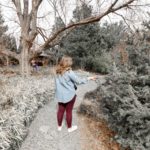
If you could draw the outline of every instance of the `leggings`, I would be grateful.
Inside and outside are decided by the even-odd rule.
[[[57,115],[58,126],[61,126],[62,124],[63,117],[64,115],[65,110],[66,112],[66,120],[68,128],[70,128],[72,125],[72,112],[74,104],[76,99],[76,94],[72,99],[72,100],[67,103],[63,103],[59,102],[58,104],[58,108]]]

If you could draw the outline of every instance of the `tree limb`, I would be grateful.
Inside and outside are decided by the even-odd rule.
[[[69,35],[69,33],[76,27],[73,27],[69,29],[65,32],[66,33],[56,38],[54,38],[56,39],[52,41],[47,47],[48,48],[55,47],[53,46],[58,45],[63,38]],[[38,56],[42,51],[38,51],[34,52],[31,53],[33,53],[30,58]]]
[[[48,39],[38,50],[38,51],[42,51],[44,48],[48,46],[50,42],[51,42],[56,38],[58,38],[56,37],[60,35],[59,34],[66,30],[70,28],[79,26],[91,23],[97,22],[99,21],[105,16],[116,11],[126,7],[130,5],[129,4],[133,3],[135,0],[129,0],[128,2],[124,3],[121,5],[115,8],[114,9],[115,4],[119,1],[117,0],[115,0],[114,3],[112,3],[110,7],[103,13],[97,16],[94,16],[93,18],[93,16],[82,20],[79,22],[71,24],[63,28],[62,28],[59,30]]]
[[[21,9],[21,5],[20,0],[12,0],[12,1],[16,8],[18,17],[20,22],[21,27],[23,22],[23,17]]]
[[[44,34],[41,28],[39,27],[37,27],[37,30],[39,34],[40,34],[44,41],[46,41],[48,39]]]
[[[30,28],[31,16],[32,15],[28,14],[29,8],[29,0],[24,0],[24,4],[23,15],[23,22],[24,22],[22,27],[23,33],[24,31],[23,36],[24,34],[26,38],[29,42],[29,32]]]
[[[127,25],[131,32],[133,34],[132,30],[130,26],[127,21],[130,21],[131,23],[131,20],[127,19],[122,15],[118,13],[115,12],[113,13],[121,17],[124,21],[126,25]]]
[[[16,53],[11,51],[7,49],[3,50],[0,50],[0,55],[4,55],[12,57],[18,60],[20,59],[20,54],[16,54]]]
[[[118,1],[119,0],[115,0],[108,9],[109,10],[110,10],[115,6]]]
[[[37,34],[37,27],[36,29],[37,23],[37,15],[38,9],[40,5],[43,0],[32,0],[32,9],[30,14],[31,18],[31,30],[29,39],[30,43],[31,41],[32,43],[35,38]]]
[[[28,14],[29,1],[28,0],[24,0],[24,7],[23,14],[24,18],[27,18]]]
[[[0,3],[0,7],[1,6],[14,10],[15,11],[17,10],[13,7],[5,5]]]

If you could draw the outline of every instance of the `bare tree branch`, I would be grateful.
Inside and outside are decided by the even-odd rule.
[[[58,16],[59,17],[60,17],[64,23],[65,23],[62,18],[58,10],[57,5],[57,0],[48,0],[49,4],[53,7],[54,11],[54,18],[56,19],[57,14]],[[62,8],[62,12],[63,14],[63,10]]]
[[[79,22],[71,24],[63,28],[62,28],[59,30],[54,34],[40,47],[38,51],[42,51],[44,48],[48,46],[50,42],[51,42],[56,38],[58,38],[56,37],[60,35],[59,34],[66,30],[70,28],[79,26],[91,23],[97,22],[99,21],[105,16],[116,11],[126,7],[130,5],[129,4],[133,3],[135,0],[130,0],[127,2],[126,2],[119,6],[115,8],[114,9],[115,4],[119,1],[117,0],[115,0],[113,4],[112,2],[112,5],[103,13],[97,16],[91,17],[84,19]]]
[[[52,13],[50,10],[49,12],[48,12],[42,16],[37,17],[38,19],[42,19],[46,17]]]
[[[21,5],[20,0],[12,0],[12,1],[14,4],[16,8],[18,17],[20,22],[21,27],[23,22],[23,17],[21,9]]]
[[[33,41],[38,33],[37,32],[37,27],[36,29],[37,25],[37,15],[38,9],[40,5],[43,0],[32,0],[32,9],[30,15],[30,21],[32,21],[31,24],[31,28],[30,26],[31,30],[29,40],[30,42],[34,42]]]
[[[44,41],[45,41],[49,38],[48,37],[47,38],[40,27],[37,28],[39,34],[41,35]]]
[[[24,4],[23,15],[23,22],[24,22],[22,27],[24,34],[25,38],[26,36],[28,40],[29,39],[29,35],[28,35],[30,28],[31,15],[28,14],[29,8],[29,0],[24,0]]]
[[[63,41],[61,40],[66,37],[70,34],[72,30],[74,30],[75,27],[71,27],[73,28],[70,28],[65,32],[66,33],[54,39],[48,46],[48,48],[53,47],[56,45],[57,45],[61,42],[59,41]],[[35,51],[37,52],[32,52],[31,58],[34,56],[38,56],[42,51]]]
[[[133,34],[132,30],[130,26],[127,21],[131,21],[130,22],[132,21],[126,18],[122,15],[116,12],[113,13],[121,17],[124,21],[126,25],[127,25],[131,32]]]
[[[137,4],[136,3],[136,7],[145,7],[145,5],[146,4]],[[150,3],[149,3],[147,4],[146,5],[148,7],[150,7]],[[131,7],[135,6],[135,5],[130,5]]]
[[[65,21],[63,21],[64,23],[65,24],[66,24],[66,8],[64,0],[62,0],[64,1],[60,0],[60,5],[64,19]],[[62,18],[60,19],[64,20]]]
[[[4,55],[12,57],[17,59],[18,61],[20,57],[20,55],[15,53],[16,52],[9,51],[11,50],[5,49],[7,50],[0,50],[0,55]]]
[[[115,0],[110,6],[108,9],[109,10],[111,10],[116,4],[119,0]]]
[[[13,8],[13,7],[5,5],[0,3],[0,7],[1,6],[14,10],[15,11],[17,10]]]
[[[68,36],[71,32],[71,31],[75,29],[75,27],[71,27],[73,28],[69,28],[66,32],[65,30],[65,33],[58,37],[54,40],[52,41],[54,42],[50,43],[49,47],[52,47],[59,44],[62,39]]]
[[[29,1],[28,0],[24,0],[24,9],[23,14],[24,18],[27,18],[28,14]]]
[[[133,3],[135,0],[129,0],[128,2],[124,3],[125,4],[118,6],[120,7],[112,8],[112,11],[110,12],[113,12],[121,9],[125,7],[128,7],[129,9],[129,4]]]

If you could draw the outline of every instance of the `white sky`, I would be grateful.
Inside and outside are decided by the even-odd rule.
[[[49,35],[52,28],[52,26],[54,23],[54,12],[49,0],[43,0],[42,4],[40,6],[38,13],[38,17],[40,17],[40,19],[38,19],[38,26],[39,26],[46,30],[47,36]],[[9,29],[8,33],[11,34],[15,35],[15,36],[19,41],[20,32],[20,28],[18,22],[18,21],[15,10],[11,8],[5,7],[2,6],[2,12],[7,25],[8,25]],[[133,12],[126,12],[126,10],[122,10],[117,12],[120,13],[124,16],[133,21],[127,22],[130,24],[134,25],[135,27],[139,27],[143,20],[148,19],[146,15],[147,10],[148,12],[148,7],[139,7],[141,8],[135,11],[136,15],[133,15]],[[65,2],[67,2],[64,8],[65,13],[67,17],[66,18],[65,22],[68,23],[72,17],[72,10],[74,10],[76,2],[76,0],[65,0]],[[106,9],[107,9],[109,2],[113,1],[111,0],[105,0],[105,1],[101,7],[95,4],[97,3],[95,2],[99,0],[86,0],[87,2],[90,1],[90,3],[93,7],[95,14],[102,12]],[[110,17],[106,17],[101,20],[101,22],[104,22],[106,20],[113,22],[119,21],[121,19],[120,17],[113,14],[112,16],[112,14],[108,16]],[[13,7],[11,0],[0,0],[0,2],[1,4],[6,6]],[[137,4],[144,4],[149,3],[150,5],[150,0],[138,0],[141,1]],[[59,8],[59,14],[64,18],[62,12],[61,13]],[[38,41],[42,42],[41,38],[38,38]],[[46,17],[42,18],[41,17],[46,15]],[[33,0],[29,0],[31,4],[31,2]],[[127,1],[125,0],[120,0],[123,1]],[[20,0],[22,1],[24,0]]]

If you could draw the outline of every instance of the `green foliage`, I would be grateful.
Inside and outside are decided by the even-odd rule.
[[[150,127],[149,124],[149,110],[150,112],[149,106],[150,94],[149,96],[150,90],[150,88],[141,82],[134,82],[141,78],[140,76],[135,77],[135,74],[122,73],[120,74],[111,75],[107,78],[106,82],[107,81],[104,85],[98,88],[99,94],[102,98],[101,103],[101,108],[106,116],[109,125],[117,134],[115,138],[124,148],[129,147],[133,150],[138,150],[136,149],[144,150],[148,150],[150,149],[149,140],[150,135],[149,134]],[[145,76],[145,84],[146,82],[147,84],[150,79],[150,78],[149,78]]]
[[[146,69],[146,66],[150,66],[150,42],[148,38],[149,36],[150,38],[150,28],[146,26],[144,27],[146,28],[141,31],[135,32],[135,34],[131,36],[129,36],[126,42],[127,43],[127,47],[126,49],[128,52],[129,57],[128,68],[131,69],[137,70],[138,75],[139,74],[143,74]]]
[[[106,74],[110,72],[111,68],[111,57],[109,53],[107,53],[103,54],[104,55],[97,57],[96,55],[94,58],[90,56],[86,58],[85,63],[85,69],[95,71],[93,72],[98,72],[104,74]]]
[[[87,5],[88,4],[83,3],[81,7],[76,7],[76,8],[73,12],[73,18],[75,21],[76,22],[77,22],[83,19],[90,17],[92,14],[92,7]]]
[[[127,40],[127,49],[129,56],[129,60],[127,65],[128,71],[123,71],[126,69],[119,66],[122,70],[119,72],[114,72],[113,74],[109,75],[107,79],[106,78],[106,83],[98,88],[99,94],[102,98],[101,103],[101,108],[103,111],[111,128],[117,133],[115,139],[125,147],[128,147],[133,150],[149,150],[150,148],[150,119],[150,88],[150,44],[148,38],[146,38],[150,36],[150,28],[147,26],[144,30],[140,31],[136,31],[134,35],[129,36]],[[131,70],[134,71],[135,72],[131,72]]]
[[[3,37],[3,44],[5,47],[5,48],[15,52],[17,51],[17,47],[15,38],[12,36],[13,37],[6,35],[4,36]]]
[[[71,56],[74,60],[74,67],[79,67],[84,68],[91,71],[94,71],[102,73],[108,73],[110,67],[108,59],[105,59],[105,53],[108,54],[107,58],[111,55],[107,52],[111,52],[113,48],[120,40],[121,39],[125,29],[125,27],[122,22],[119,23],[109,24],[106,22],[101,26],[97,23],[89,24],[81,26],[78,27],[71,32],[67,37],[63,38],[62,43],[61,41],[60,46],[63,50],[64,48],[63,54]],[[84,3],[81,7],[77,7],[74,11],[73,14],[73,18],[71,22],[77,22],[88,17],[92,16],[92,7],[85,4]],[[63,23],[60,23],[62,19],[57,19],[55,25],[58,29],[63,27]]]
[[[97,50],[98,52],[99,48],[99,44],[97,40],[98,40],[99,32],[99,24],[97,23],[92,23],[94,24],[85,25],[78,27],[71,32],[68,36],[69,37],[64,38],[62,42],[62,46],[66,51],[67,54],[73,56],[71,57],[75,57],[77,56],[81,58],[86,57],[90,55],[94,55]],[[79,9],[78,7],[74,10],[73,14],[73,18],[74,22],[77,22],[88,17],[92,16],[92,9],[91,7],[84,4]]]
[[[104,52],[111,51],[114,46],[115,48],[116,44],[118,44],[119,43],[122,38],[123,40],[123,37],[126,32],[126,28],[124,24],[123,23],[123,22],[116,23],[112,23],[110,24],[106,22],[101,26],[99,34],[100,35],[99,39],[101,44],[100,46],[101,46]]]
[[[0,45],[7,49],[11,50],[12,51],[16,51],[17,50],[16,41],[14,37],[12,36],[7,35],[6,33],[8,29],[8,26],[4,25],[4,21],[1,11],[1,7],[0,9]]]
[[[60,17],[56,17],[55,22],[55,24],[53,26],[53,32],[55,32],[59,30],[64,27],[65,27],[65,25],[63,21]]]
[[[126,50],[128,51],[129,57],[128,63],[125,65],[119,65],[118,63],[116,68],[114,65],[113,72],[105,77],[105,83],[100,83],[99,87],[95,90],[86,94],[85,98],[92,103],[91,107],[86,105],[86,103],[81,105],[81,112],[89,114],[94,117],[98,119],[105,118],[107,121],[109,126],[117,135],[113,138],[116,140],[122,145],[123,149],[136,150],[150,150],[150,44],[147,38],[150,34],[150,29],[145,27],[145,30],[136,32],[132,35],[128,35],[126,42],[127,46]]]
[[[2,38],[2,37],[8,29],[8,27],[4,25],[4,21],[1,11],[1,7],[0,9],[0,38]]]

